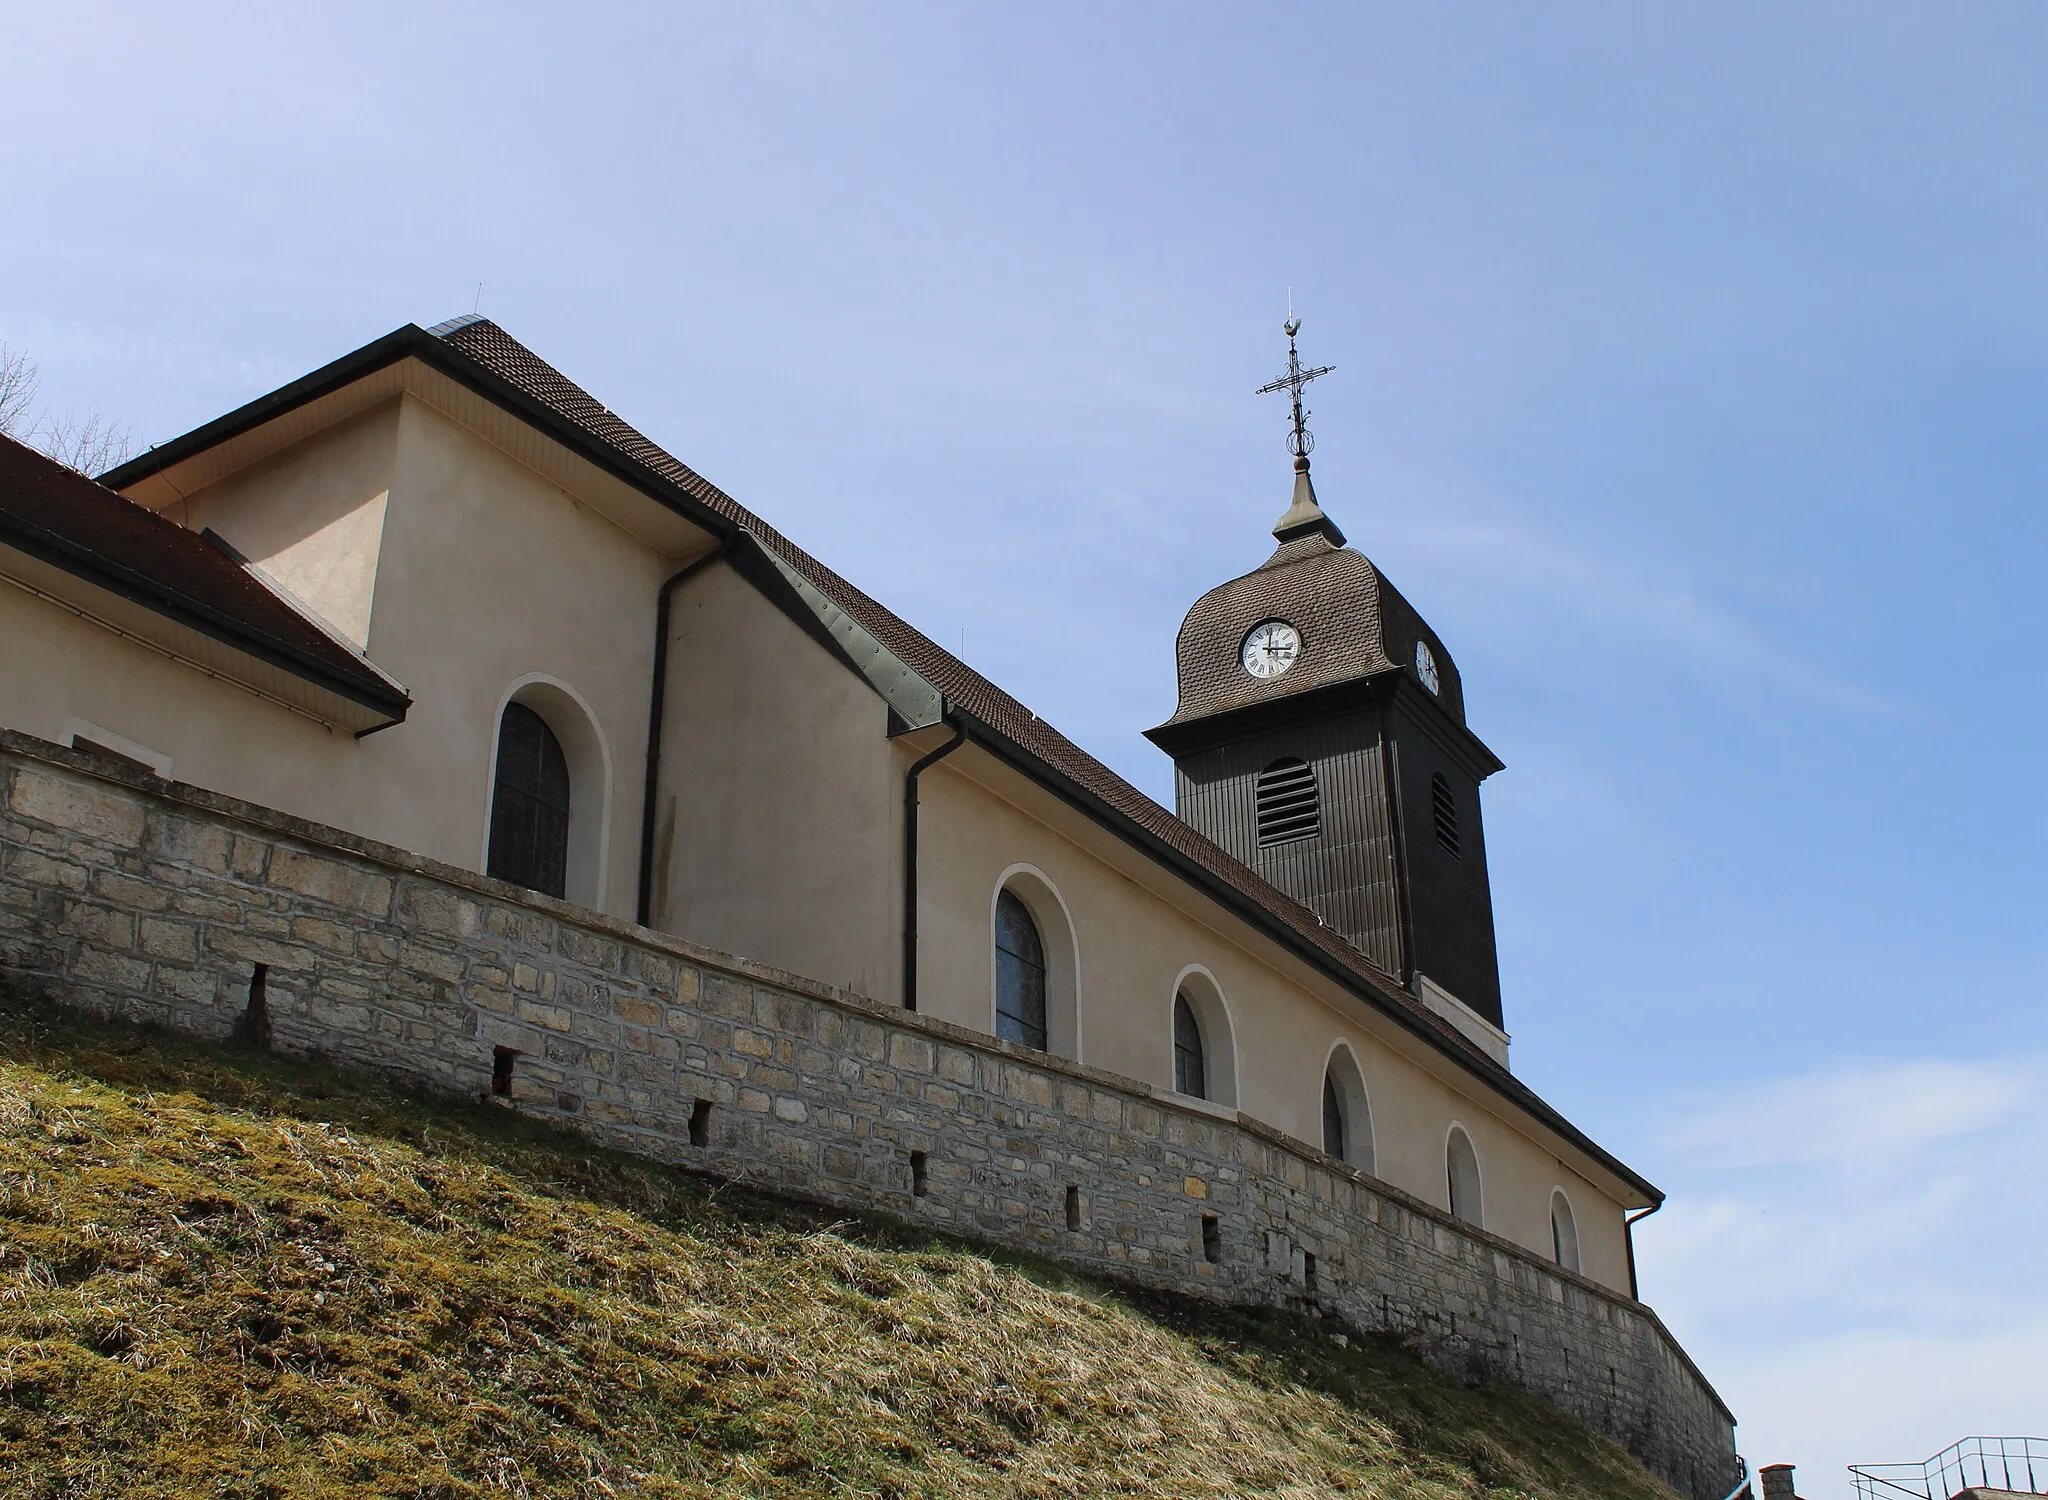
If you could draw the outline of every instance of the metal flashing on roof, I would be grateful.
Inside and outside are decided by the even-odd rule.
[[[805,630],[863,677],[887,703],[901,732],[929,727],[940,722],[945,706],[942,694],[888,649],[825,594],[749,533],[742,531],[743,543],[732,556],[733,567],[771,599],[784,592],[788,597],[776,600]]]

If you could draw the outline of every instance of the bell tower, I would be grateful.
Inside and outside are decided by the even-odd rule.
[[[1312,484],[1301,387],[1331,368],[1302,369],[1295,350],[1299,320],[1289,315],[1289,373],[1265,389],[1292,395],[1292,502],[1272,527],[1277,547],[1258,568],[1205,592],[1186,615],[1177,640],[1178,705],[1173,717],[1146,735],[1175,760],[1177,813],[1279,889],[1306,905],[1371,961],[1505,1064],[1507,1051],[1479,794],[1481,782],[1503,765],[1466,726],[1460,678],[1453,659],[1432,628],[1322,510]]]

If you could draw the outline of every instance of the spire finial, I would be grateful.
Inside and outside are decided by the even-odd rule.
[[[1313,438],[1305,424],[1308,413],[1302,402],[1302,388],[1310,382],[1333,371],[1334,365],[1304,369],[1299,360],[1296,339],[1302,325],[1292,307],[1290,287],[1288,315],[1283,327],[1289,343],[1289,363],[1286,375],[1259,388],[1257,395],[1286,391],[1290,394],[1292,427],[1288,437],[1288,451],[1295,457],[1295,469],[1305,472],[1308,467],[1308,456],[1313,448]]]
[[[1343,546],[1343,534],[1319,507],[1309,475],[1313,438],[1306,425],[1307,412],[1302,403],[1302,387],[1335,369],[1333,365],[1303,369],[1299,359],[1296,339],[1302,325],[1292,306],[1290,287],[1287,318],[1283,326],[1289,345],[1288,374],[1257,389],[1257,395],[1287,391],[1291,399],[1291,430],[1288,436],[1288,451],[1293,455],[1295,475],[1292,503],[1274,527],[1274,533],[1283,543],[1313,532],[1321,532],[1333,545]]]

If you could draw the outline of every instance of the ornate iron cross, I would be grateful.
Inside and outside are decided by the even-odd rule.
[[[1313,447],[1313,439],[1305,425],[1307,413],[1302,404],[1302,388],[1311,381],[1333,371],[1334,365],[1304,369],[1299,360],[1295,341],[1302,322],[1291,311],[1283,327],[1289,341],[1289,367],[1286,375],[1258,389],[1256,395],[1286,391],[1290,393],[1292,406],[1292,428],[1288,440],[1289,452],[1304,465]]]

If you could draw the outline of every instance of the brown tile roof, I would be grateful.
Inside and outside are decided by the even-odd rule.
[[[805,552],[781,533],[632,427],[498,326],[481,318],[436,330],[447,342],[593,437],[688,491],[710,509],[747,530],[957,706],[1261,909],[1373,992],[1374,997],[1512,1098],[1541,1105],[1528,1089],[1451,1026],[1426,1008],[1307,908],[1257,875],[1202,834],[1120,777],[1000,688]],[[1275,559],[1313,543],[1318,556],[1333,558],[1377,586],[1378,572],[1355,550],[1336,551],[1318,537],[1282,546]],[[1636,1175],[1614,1163],[1632,1181]]]
[[[743,529],[945,697],[955,709],[1016,749],[1015,759],[1123,836],[1162,859],[1370,1001],[1655,1201],[1663,1194],[1586,1135],[1295,901],[1117,775],[995,685],[829,569],[741,504],[647,438],[490,320],[469,315],[425,331],[410,325],[102,476],[119,489],[405,357],[424,359],[612,467],[632,475],[653,494],[685,498],[727,525]]]
[[[118,493],[5,436],[0,436],[0,542],[396,719],[402,719],[410,702],[405,690],[213,540],[131,502]]]

